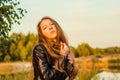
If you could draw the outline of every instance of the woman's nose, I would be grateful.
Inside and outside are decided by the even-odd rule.
[[[50,30],[54,28],[50,25],[49,28]]]

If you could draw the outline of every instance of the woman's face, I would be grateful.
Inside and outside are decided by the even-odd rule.
[[[55,39],[57,36],[57,30],[54,24],[51,20],[47,19],[45,19],[41,22],[40,26],[40,30],[41,28],[42,33],[46,38],[51,39]]]

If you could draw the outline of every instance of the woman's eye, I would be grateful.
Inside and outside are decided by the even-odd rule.
[[[43,27],[43,31],[44,30],[48,27],[44,26],[46,27]]]
[[[50,23],[50,25],[55,25],[52,23]]]

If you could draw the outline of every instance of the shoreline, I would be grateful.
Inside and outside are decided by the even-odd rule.
[[[103,71],[110,71],[108,68],[109,64],[108,61],[111,60],[115,60],[119,59],[120,61],[120,54],[113,54],[109,55],[103,55],[102,57],[92,56],[83,57],[75,58],[75,61],[79,69],[79,70],[92,69],[94,66],[98,68],[96,69],[100,69],[101,71],[105,70]],[[32,64],[32,62],[23,61],[25,62],[21,61],[17,61],[15,62],[1,62],[0,65],[0,75],[11,74],[13,74],[21,72],[28,72],[33,69]],[[118,60],[119,64],[120,64],[120,63]],[[120,68],[119,71],[120,73]]]
[[[9,74],[13,74],[21,72],[27,72],[31,70],[32,69],[32,65],[31,62],[3,62],[1,63],[0,64],[0,75]]]

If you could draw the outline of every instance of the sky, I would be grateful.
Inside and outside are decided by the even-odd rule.
[[[20,21],[21,25],[14,24],[13,27],[12,31],[9,33],[11,34],[14,32],[21,32],[25,34],[26,34],[29,32],[37,34],[37,25],[41,18],[45,16],[48,16],[52,18],[57,21],[63,30],[69,42],[69,44],[75,47],[76,47],[80,44],[84,43],[88,43],[90,46],[95,48],[97,47],[102,48],[114,46],[120,46],[120,0],[20,0],[20,4],[19,6],[27,10],[28,13],[24,15],[26,16],[21,20]]]

